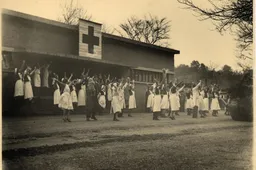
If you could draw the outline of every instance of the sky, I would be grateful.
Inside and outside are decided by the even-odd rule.
[[[178,3],[177,0],[128,0],[76,0],[78,4],[87,10],[88,14],[92,14],[92,21],[99,22],[105,24],[110,28],[116,28],[128,18],[134,15],[142,18],[146,14],[151,14],[160,17],[166,17],[171,21],[170,44],[170,48],[176,49],[180,51],[180,55],[175,55],[175,66],[182,64],[190,65],[193,60],[197,60],[206,65],[216,65],[219,69],[225,64],[230,65],[235,70],[240,70],[236,63],[237,61],[235,56],[237,51],[235,37],[228,32],[222,35],[215,31],[211,21],[199,21],[191,11],[183,9],[183,5]],[[1,0],[1,7],[49,19],[56,20],[61,14],[61,3],[65,0]],[[206,0],[194,0],[195,3],[205,7],[209,6]]]

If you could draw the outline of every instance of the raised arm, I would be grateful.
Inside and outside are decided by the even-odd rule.
[[[64,78],[67,78],[66,73],[65,71],[64,74]]]
[[[85,68],[83,68],[83,70],[81,74],[83,77],[85,73]]]
[[[201,79],[199,82],[193,89],[198,89],[201,84]]]
[[[52,62],[51,62],[47,64],[46,67],[47,69],[51,66]]]
[[[89,76],[90,69],[89,68],[84,76],[87,77]]]
[[[73,73],[72,73],[69,78],[68,81],[69,82],[70,82],[73,76]]]
[[[128,83],[126,82],[125,82],[122,88],[125,89],[127,87]]]
[[[180,92],[184,89],[185,85],[184,85],[177,91]]]
[[[135,87],[135,80],[133,80],[132,88],[134,89]]]
[[[53,78],[55,81],[62,85],[64,85],[66,84],[62,82],[55,78]]]
[[[161,83],[162,84],[166,84],[165,81],[167,76],[166,72],[167,74],[167,70],[165,69],[163,69],[163,77]]]
[[[21,72],[23,71],[25,67],[25,63],[26,63],[24,59],[22,63],[22,64],[18,71]]]
[[[31,76],[35,71],[36,69],[35,67],[34,70],[31,71],[29,75]]]

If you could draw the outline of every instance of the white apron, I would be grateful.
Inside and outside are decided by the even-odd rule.
[[[41,87],[41,80],[40,73],[40,69],[36,69],[34,73],[34,86],[37,87]]]
[[[129,96],[129,109],[135,109],[136,107],[136,102],[135,95],[135,91],[132,90],[132,92],[133,94]]]
[[[150,90],[150,95],[148,96],[147,103],[147,108],[151,108],[152,106],[152,104],[154,95]]]
[[[60,89],[58,84],[57,83],[57,88],[54,92],[54,96],[53,94],[54,98],[54,105],[55,105],[59,104],[60,96]]]
[[[153,112],[160,112],[161,110],[161,95],[154,95],[152,104],[152,108]]]
[[[85,85],[81,85],[81,89],[79,90],[78,97],[78,106],[86,106],[86,95],[85,97],[86,94],[85,90],[86,92],[86,86]]]
[[[169,103],[168,94],[164,94],[166,95],[163,95],[163,97],[161,101],[161,109],[169,109]]]
[[[101,95],[98,100],[99,105],[104,109],[106,108],[106,99],[105,95]]]
[[[76,89],[73,85],[73,89],[71,93],[72,102],[75,103],[79,102],[78,101],[77,96]]]
[[[70,93],[70,89],[68,85],[65,85],[64,91],[61,96],[60,98],[59,105],[58,104],[59,108],[69,110],[73,110],[73,108],[72,99]]]
[[[16,81],[15,86],[14,93],[14,97],[23,96],[24,96],[24,82],[22,80],[22,76],[19,72],[18,74],[20,78],[20,79]]]
[[[30,81],[25,82],[24,87],[24,99],[29,99],[33,98],[33,91],[31,83],[31,79],[30,76],[27,76],[29,80]]]
[[[179,111],[179,104],[178,99],[179,101],[178,95],[175,93],[171,93],[169,99],[172,112],[173,111]]]

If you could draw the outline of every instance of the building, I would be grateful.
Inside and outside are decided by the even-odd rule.
[[[83,20],[80,20],[78,26],[67,25],[59,22],[5,9],[2,12],[2,32],[3,80],[3,111],[8,111],[11,106],[11,102],[13,95],[14,82],[10,77],[13,72],[15,67],[19,67],[24,58],[29,65],[33,66],[37,63],[43,64],[47,62],[52,61],[51,69],[61,75],[65,71],[69,75],[72,71],[76,77],[80,74],[83,68],[92,68],[92,74],[97,73],[109,73],[117,77],[128,76],[135,80],[136,86],[137,112],[144,111],[145,105],[145,92],[148,83],[152,83],[154,78],[161,78],[161,73],[163,68],[168,68],[168,79],[171,80],[174,75],[174,55],[181,53],[177,50],[156,46],[101,32],[101,24]],[[44,95],[41,99],[52,103],[52,93],[51,89],[44,89]]]

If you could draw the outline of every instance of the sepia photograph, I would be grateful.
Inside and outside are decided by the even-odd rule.
[[[2,80],[2,169],[7,170],[207,170],[253,170],[253,63],[254,59],[253,38],[253,0],[91,0],[1,0]]]

